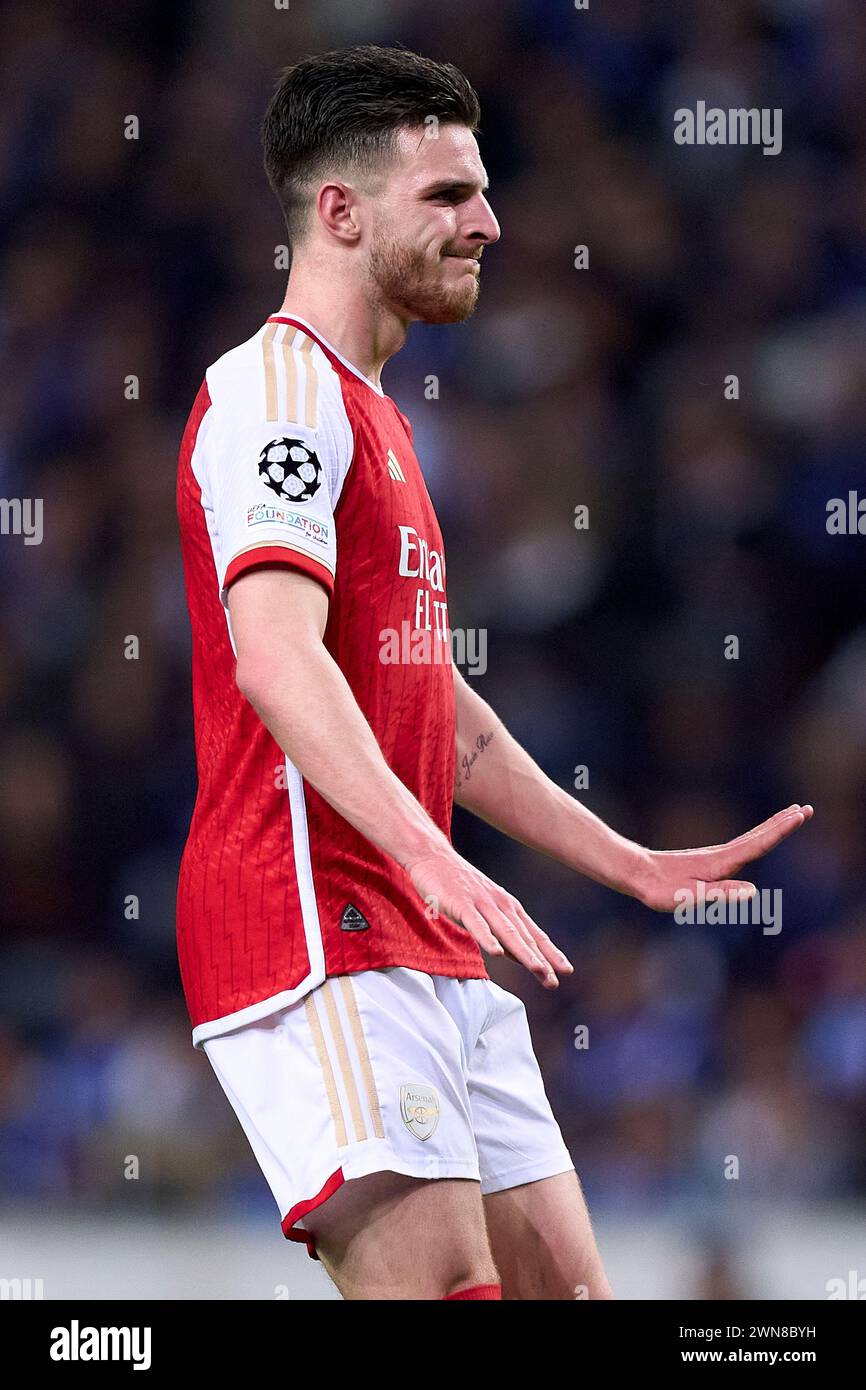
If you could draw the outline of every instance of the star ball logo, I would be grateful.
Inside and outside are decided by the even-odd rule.
[[[320,486],[322,474],[321,465],[316,454],[312,448],[299,439],[283,437],[271,441],[262,449],[258,462],[259,474],[267,486],[279,497],[284,500],[299,503],[311,500]]]

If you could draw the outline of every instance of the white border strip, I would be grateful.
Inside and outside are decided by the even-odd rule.
[[[292,827],[294,860],[305,938],[310,966],[308,974],[294,987],[230,1014],[198,1025],[192,1031],[193,1047],[199,1047],[206,1040],[259,1020],[296,1001],[325,980],[324,950],[313,878],[302,774],[286,759],[287,789]],[[201,490],[201,504],[215,567],[219,574],[215,534],[209,525],[202,478],[193,463],[203,446],[206,433],[200,427],[190,462],[193,474]],[[236,653],[228,608],[223,606],[227,632],[232,651]]]
[[[307,975],[294,987],[232,1013],[196,1026],[192,1034],[193,1046],[199,1047],[203,1041],[260,1020],[301,998],[325,980],[324,950],[312,872],[302,775],[286,757],[285,762],[292,828],[295,869],[310,969]]]

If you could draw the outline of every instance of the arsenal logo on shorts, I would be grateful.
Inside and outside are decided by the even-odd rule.
[[[417,1139],[426,1140],[431,1136],[437,1127],[440,1113],[439,1099],[435,1090],[431,1087],[416,1083],[402,1084],[400,1091],[400,1100],[401,1116],[407,1128]]]

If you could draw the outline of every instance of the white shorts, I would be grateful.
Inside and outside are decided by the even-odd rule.
[[[313,1239],[304,1229],[304,1216],[327,1200],[344,1181],[385,1170],[426,1179],[457,1178],[479,1180],[481,1193],[492,1193],[574,1168],[547,1098],[533,1050],[523,1002],[488,979],[453,979],[400,966],[330,978],[302,999],[268,1017],[204,1041],[204,1049],[240,1121],[278,1205],[284,1235],[307,1243],[308,1252],[316,1259]]]

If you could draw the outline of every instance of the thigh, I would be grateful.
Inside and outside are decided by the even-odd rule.
[[[539,1300],[610,1299],[614,1296],[606,1277],[591,1224],[588,1208],[575,1170],[486,1195],[483,1200],[491,1250],[500,1275],[503,1299]]]
[[[491,1251],[501,1274],[503,1298],[534,1299],[606,1298],[612,1296],[603,1270],[582,1189],[547,1096],[532,1044],[523,1001],[490,981],[476,982],[487,993],[489,1004],[481,1032],[468,1060],[468,1086]]]
[[[486,1195],[572,1171],[574,1166],[548,1100],[530,1036],[525,1007],[520,999],[489,980],[455,982],[460,985],[468,985],[487,1003],[483,1020],[468,1057],[467,1080],[473,1131],[477,1148],[482,1193]]]
[[[428,1182],[392,1172],[378,1172],[344,1185],[328,1202],[308,1217],[307,1224],[319,1258],[346,1300],[439,1300],[458,1290],[480,1284],[499,1283],[491,1253],[478,1181],[443,1179]]]
[[[476,1212],[480,1212],[479,1171],[466,1078],[466,1059],[462,1031],[437,996],[431,976],[402,967],[331,978],[295,1004],[270,1017],[207,1041],[204,1049],[247,1135],[278,1205],[283,1232],[290,1240],[304,1240],[311,1255],[317,1254],[313,1227],[325,1229],[316,1213],[350,1211],[358,1197],[351,1189],[374,1174],[384,1175],[382,1184],[368,1183],[370,1191],[413,1191],[419,1184],[388,1184],[388,1175],[420,1180],[421,1184],[450,1180],[448,1189],[463,1194],[450,1201],[465,1204],[471,1191]]]

